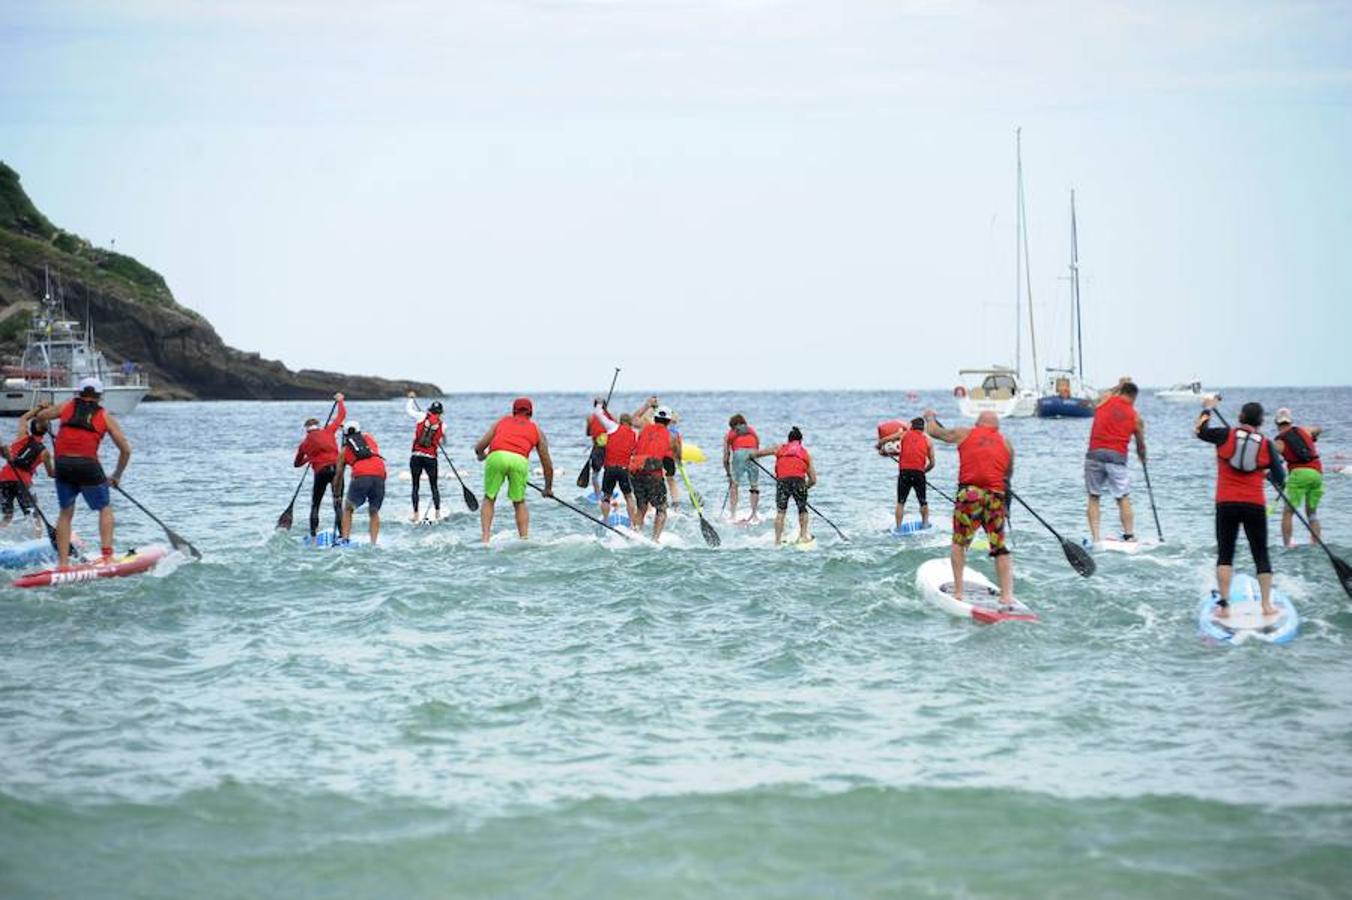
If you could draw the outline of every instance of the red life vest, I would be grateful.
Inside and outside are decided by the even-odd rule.
[[[1241,503],[1266,506],[1266,496],[1264,484],[1268,468],[1272,465],[1271,443],[1260,435],[1261,444],[1257,449],[1255,459],[1256,467],[1251,471],[1243,471],[1232,462],[1237,450],[1237,432],[1242,431],[1257,435],[1256,430],[1248,426],[1241,426],[1231,430],[1225,442],[1217,448],[1218,473],[1217,478],[1216,503]]]
[[[663,473],[662,460],[673,457],[671,447],[671,436],[666,426],[654,422],[645,426],[637,438],[633,455],[629,465],[630,472],[654,474],[660,477]]]
[[[106,413],[97,401],[76,398],[66,402],[59,415],[61,426],[56,435],[54,443],[56,457],[73,457],[97,459],[99,446],[107,430]]]
[[[374,437],[368,434],[363,433],[344,436],[344,458],[351,471],[353,477],[374,476],[385,478],[387,473],[384,461],[380,455],[378,445]]]
[[[732,450],[747,449],[759,449],[759,439],[753,428],[747,425],[744,432],[740,432],[735,428],[728,431],[725,437],[725,441]]]
[[[1098,406],[1095,412],[1089,440],[1089,450],[1108,450],[1126,455],[1130,439],[1136,431],[1137,414],[1133,404],[1121,396],[1111,396]]]
[[[924,471],[928,463],[929,457],[929,441],[926,435],[921,431],[912,429],[906,431],[900,441],[899,454],[899,469]]]
[[[630,425],[620,425],[614,432],[609,435],[605,447],[605,454],[604,465],[608,467],[617,466],[627,468],[637,443],[637,434]]]
[[[596,413],[594,413],[589,416],[587,423],[587,434],[595,445],[599,438],[606,435],[605,427]]]
[[[891,420],[877,424],[877,435],[879,440],[886,438],[899,432],[904,432],[910,428],[909,422],[898,420]]]
[[[539,429],[529,416],[512,415],[501,418],[495,427],[493,438],[489,446],[489,452],[504,450],[528,458],[530,454],[539,444]]]
[[[803,478],[807,477],[810,460],[810,454],[802,445],[800,441],[793,441],[781,445],[776,452],[775,477],[779,479],[794,478]]]
[[[0,481],[20,481],[26,485],[31,485],[37,467],[40,463],[46,447],[42,439],[36,436],[25,436],[12,444],[9,450],[9,461],[0,471]]]
[[[1011,459],[1010,449],[997,428],[986,426],[974,426],[967,438],[958,445],[959,459],[959,484],[978,487],[993,491],[1002,492],[1006,490],[1006,481]]]
[[[435,449],[441,442],[444,436],[444,427],[441,417],[429,412],[422,420],[417,423],[412,448],[412,453],[423,456],[435,457]]]
[[[1305,429],[1297,426],[1292,426],[1289,430],[1277,436],[1283,441],[1282,454],[1283,458],[1291,470],[1302,468],[1311,468],[1319,472],[1323,471],[1322,464],[1316,446],[1315,438]],[[1303,454],[1297,454],[1292,446],[1293,442],[1289,436],[1296,431],[1296,440],[1303,441],[1307,452]],[[1302,459],[1302,455],[1309,458]]]

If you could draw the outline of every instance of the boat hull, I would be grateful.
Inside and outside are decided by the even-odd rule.
[[[1045,396],[1038,399],[1036,413],[1039,418],[1092,418],[1095,411],[1093,403],[1085,398],[1065,398],[1058,396]]]
[[[1021,391],[1017,396],[1002,399],[976,398],[969,396],[961,396],[956,399],[960,414],[968,418],[975,418],[983,412],[993,412],[1000,418],[1018,418],[1035,416],[1037,407],[1037,397],[1029,391]]]
[[[16,417],[42,402],[54,404],[65,402],[75,396],[75,388],[36,387],[32,388],[7,387],[0,391],[0,416]],[[124,416],[133,413],[150,388],[144,385],[132,386],[111,385],[106,387],[101,400],[103,407],[115,415]]]

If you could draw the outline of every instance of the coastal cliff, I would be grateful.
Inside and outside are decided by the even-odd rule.
[[[202,315],[177,303],[162,276],[132,258],[91,245],[88,241],[54,226],[30,201],[13,169],[0,161],[0,354],[13,363],[23,351],[25,330],[44,293],[44,272],[57,284],[73,318],[89,319],[98,345],[114,367],[129,359],[149,375],[152,389],[147,399],[316,399],[342,389],[350,399],[386,399],[413,390],[426,397],[443,393],[435,384],[309,370],[293,371],[280,362],[228,347]]]

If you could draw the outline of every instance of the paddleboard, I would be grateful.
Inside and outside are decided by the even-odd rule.
[[[805,552],[818,550],[818,544],[815,536],[811,536],[808,541],[803,542],[799,541],[785,541],[778,545],[778,549],[791,549]]]
[[[0,568],[23,568],[50,562],[56,559],[56,551],[49,539],[45,536],[20,543],[0,548]]]
[[[1219,643],[1238,644],[1253,640],[1277,644],[1287,643],[1298,635],[1299,618],[1294,606],[1286,595],[1274,588],[1272,592],[1272,603],[1279,613],[1274,617],[1263,617],[1261,610],[1261,592],[1256,578],[1243,572],[1233,575],[1230,593],[1230,615],[1222,621],[1215,618],[1217,593],[1213,588],[1203,599],[1198,609],[1198,625],[1200,634],[1205,638]]]
[[[929,560],[921,565],[916,576],[917,587],[922,597],[951,615],[989,624],[1004,621],[1037,621],[1037,616],[1024,604],[1016,599],[1012,607],[1002,609],[999,602],[1000,596],[998,587],[982,574],[969,567],[964,568],[963,600],[953,597],[953,580],[951,564],[947,558]]]
[[[609,525],[613,527],[627,527],[631,526],[631,521],[628,515],[617,513],[611,513],[605,521]]]
[[[106,578],[123,577],[143,573],[151,569],[169,553],[168,548],[155,545],[117,557],[73,565],[63,569],[49,569],[24,575],[12,582],[13,586],[25,588],[71,584]]]
[[[924,524],[918,519],[904,520],[899,527],[887,529],[885,533],[898,538],[935,534],[938,530],[933,521]]]
[[[599,504],[604,498],[603,494],[594,491],[584,495],[580,495],[575,502],[595,505]],[[611,499],[611,503],[623,503],[623,495],[617,488],[613,493]]]
[[[730,520],[725,516],[723,520],[728,524],[736,527],[745,528],[757,526],[763,523],[764,520],[758,515],[734,520]]]
[[[307,535],[300,539],[303,545],[323,549],[331,548],[340,549],[346,547],[369,546],[369,534],[353,534],[348,542],[342,543],[336,531],[332,529],[326,529],[318,532],[313,538]]]
[[[1140,541],[1136,540],[1126,541],[1114,538],[1105,538],[1097,544],[1093,543],[1089,537],[1082,539],[1081,543],[1084,548],[1093,552],[1116,552],[1128,554],[1134,554],[1159,546],[1157,541]]]

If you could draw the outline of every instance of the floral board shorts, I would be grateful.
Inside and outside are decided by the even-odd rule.
[[[970,546],[979,528],[983,528],[986,532],[992,558],[1009,553],[1005,531],[1006,521],[1006,501],[1002,494],[982,488],[963,484],[957,491],[952,524],[953,532],[953,543],[965,548]]]

